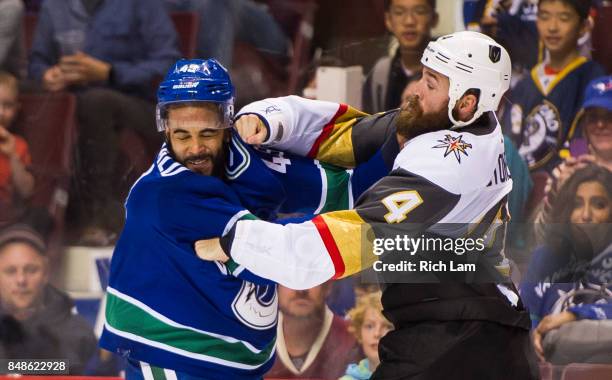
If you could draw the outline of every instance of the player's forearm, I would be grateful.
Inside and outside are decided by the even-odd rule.
[[[314,226],[311,222],[283,226],[261,221],[239,221],[232,232],[231,240],[225,239],[224,248],[231,256],[234,261],[258,276],[269,279],[282,285],[294,289],[307,289],[318,285],[332,278],[335,273],[334,265]]]
[[[268,133],[264,142],[265,146],[299,155],[318,159],[324,162],[344,167],[354,167],[356,162],[353,151],[352,136],[352,126],[362,117],[367,115],[346,105],[336,103],[312,100],[293,96],[271,98],[249,104],[240,111],[237,117],[248,114],[256,114],[266,126]]]
[[[268,128],[268,133],[264,142],[266,146],[300,155],[306,156],[316,139],[338,110],[340,105],[336,103],[318,101],[292,96],[269,98],[251,103],[241,109],[236,118],[246,114],[256,114]]]

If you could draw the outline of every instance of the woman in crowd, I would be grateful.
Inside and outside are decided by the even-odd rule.
[[[587,87],[581,109],[577,115],[571,129],[572,133],[577,130],[576,136],[571,141],[569,147],[569,156],[552,171],[552,175],[548,180],[545,198],[535,217],[536,225],[536,238],[540,243],[545,234],[545,226],[550,223],[552,206],[559,190],[570,176],[577,170],[591,164],[596,164],[612,171],[612,75],[594,79]]]
[[[561,187],[551,207],[551,223],[546,227],[545,244],[534,251],[527,273],[520,287],[521,296],[530,312],[534,329],[533,337],[535,349],[540,359],[554,362],[581,361],[599,362],[605,345],[609,357],[608,343],[612,344],[612,338],[605,338],[611,331],[612,325],[605,323],[582,323],[566,325],[570,322],[579,321],[607,320],[612,319],[612,275],[609,264],[612,260],[612,223],[612,172],[598,165],[590,165],[574,172]]]

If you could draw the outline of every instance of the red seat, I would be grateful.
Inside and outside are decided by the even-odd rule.
[[[573,363],[566,366],[562,375],[561,380],[608,380],[612,379],[612,365],[577,363]]]
[[[32,159],[32,165],[31,169],[36,181],[32,202],[33,206],[44,208],[48,210],[54,222],[54,227],[49,238],[49,247],[52,258],[56,258],[59,253],[63,234],[65,209],[68,202],[68,193],[72,171],[72,151],[76,136],[76,124],[75,119],[76,101],[75,96],[69,93],[43,93],[39,94],[22,94],[19,99],[21,107],[15,131],[26,139],[28,143]]]
[[[597,14],[594,21],[594,27],[592,33],[593,55],[593,59],[604,66],[607,73],[612,73],[612,45],[610,36],[612,32],[612,5],[608,2],[603,2],[603,6],[597,9]]]
[[[288,60],[276,57],[257,51],[254,47],[242,42],[237,41],[234,46],[234,51],[232,67],[232,76],[237,87],[237,94],[241,98],[246,92],[254,96],[247,96],[241,101],[250,101],[270,96],[279,96],[297,93],[301,77],[305,73],[305,69],[310,62],[311,58],[310,50],[313,33],[315,12],[317,5],[315,0],[260,0],[260,2],[267,4],[271,14],[277,21],[286,34],[291,39],[293,48],[292,53]],[[247,81],[241,86],[241,80],[242,76],[261,78],[255,83]],[[261,89],[253,89],[252,86],[261,86]]]
[[[170,16],[172,20],[178,35],[179,50],[182,56],[186,58],[196,58],[197,39],[199,28],[199,17],[197,13],[193,12],[170,12]]]
[[[24,37],[23,39],[26,50],[26,52],[30,52],[32,46],[33,40],[38,18],[38,13],[26,12],[24,15],[22,28]]]
[[[311,42],[313,35],[315,10],[317,9],[316,1],[311,0],[268,0],[266,1],[272,14],[290,37],[292,41],[293,49],[293,54],[287,67],[288,79],[286,83],[287,85],[282,95],[293,94],[297,92],[301,74],[310,61],[310,52]]]
[[[530,194],[529,198],[525,206],[525,214],[528,218],[536,209],[543,200],[545,196],[545,190],[549,175],[543,171],[531,172],[531,178],[533,182],[533,187]]]
[[[547,362],[539,362],[539,371],[541,378],[541,380],[552,380],[553,378],[553,369],[551,364]]]

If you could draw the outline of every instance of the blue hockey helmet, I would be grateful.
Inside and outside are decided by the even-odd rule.
[[[167,112],[168,106],[178,103],[209,102],[218,106],[222,122],[218,126],[218,128],[227,128],[231,126],[234,112],[234,89],[228,71],[214,59],[181,59],[171,68],[159,86],[157,94],[156,122],[158,131],[164,131],[167,126]]]

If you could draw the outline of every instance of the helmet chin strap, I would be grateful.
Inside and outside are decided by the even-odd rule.
[[[453,116],[453,107],[452,109],[449,105],[448,114],[449,119],[453,125],[452,129],[461,128],[471,124],[479,117],[481,116],[482,112],[483,111],[476,111],[472,117],[467,121],[460,121],[456,120]]]

